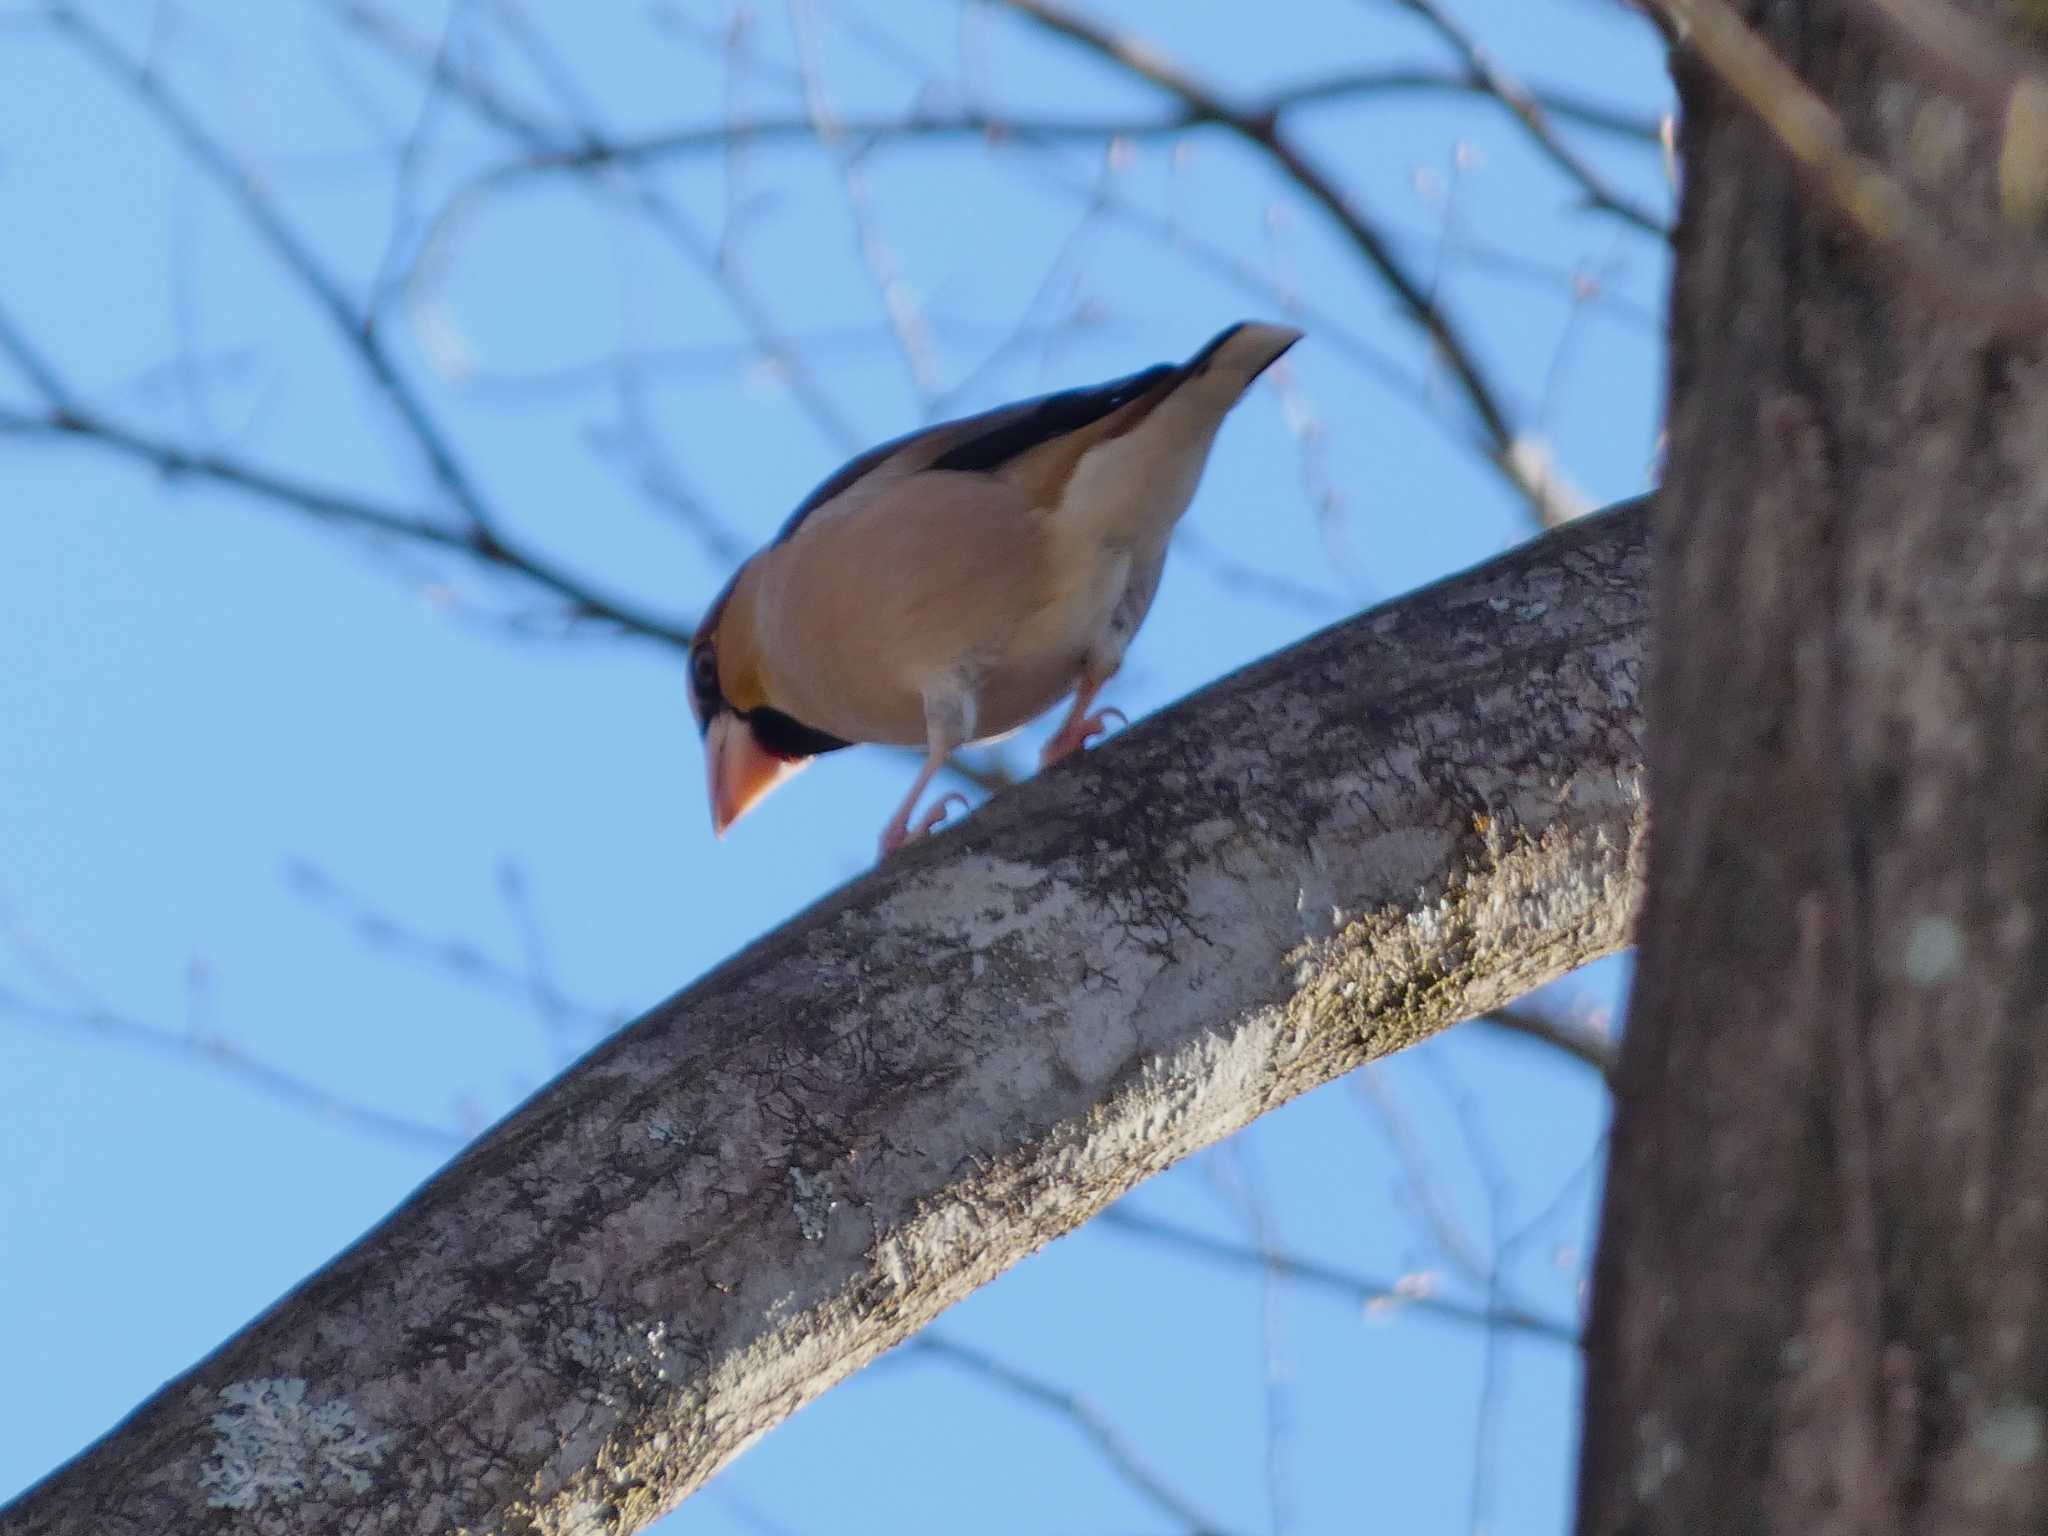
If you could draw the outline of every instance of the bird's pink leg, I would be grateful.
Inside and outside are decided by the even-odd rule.
[[[884,859],[910,841],[928,834],[944,820],[951,804],[957,802],[963,811],[969,805],[964,795],[952,793],[943,796],[913,826],[910,819],[918,801],[946,760],[947,752],[934,752],[927,760],[902,803],[882,834],[880,842],[880,857]]]
[[[1088,709],[1108,679],[1085,677],[1076,691],[1068,714],[1057,733],[1046,744],[1040,754],[1039,767],[1043,769],[1082,749],[1094,738],[1109,731],[1111,716],[1120,724],[1129,724],[1123,712],[1112,707],[1091,714]]]

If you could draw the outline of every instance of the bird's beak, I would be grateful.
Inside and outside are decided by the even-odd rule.
[[[767,793],[802,766],[802,762],[788,762],[761,749],[745,721],[732,713],[721,713],[712,720],[705,737],[707,780],[714,833],[719,837]]]

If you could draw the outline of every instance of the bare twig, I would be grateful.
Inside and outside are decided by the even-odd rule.
[[[1469,1282],[1483,1288],[1490,1284],[1491,1263],[1489,1253],[1473,1238],[1432,1164],[1425,1147],[1402,1098],[1378,1067],[1356,1075],[1351,1083],[1358,1098],[1371,1112],[1400,1168],[1401,1187],[1437,1254]]]
[[[387,1112],[343,1098],[307,1079],[262,1061],[222,1036],[182,1034],[154,1026],[111,1008],[95,1004],[62,1005],[29,997],[0,983],[0,1012],[24,1023],[148,1052],[228,1079],[322,1122],[357,1133],[439,1155],[457,1150],[466,1139],[454,1131]]]
[[[60,415],[68,415],[76,409],[75,398],[63,377],[14,321],[6,309],[0,307],[0,349]]]
[[[1304,582],[1236,559],[1189,522],[1177,527],[1172,540],[1173,549],[1220,588],[1233,594],[1259,599],[1278,606],[1312,612],[1339,611],[1358,606],[1338,592]]]
[[[1161,1477],[1130,1446],[1122,1433],[1088,1399],[941,1333],[929,1329],[902,1347],[904,1357],[936,1359],[981,1377],[1026,1400],[1059,1415],[1092,1442],[1103,1458],[1134,1491],[1198,1536],[1224,1536],[1226,1528],[1209,1518]]]
[[[259,181],[220,144],[166,84],[162,75],[130,59],[95,25],[69,4],[53,4],[48,17],[96,64],[131,91],[184,149],[194,163],[240,207],[250,226],[328,316],[336,332],[398,414],[428,464],[436,482],[482,535],[494,534],[497,522],[452,446],[388,354],[365,310],[358,307],[262,189]]]
[[[1499,1411],[1505,1396],[1508,1361],[1503,1348],[1504,1332],[1495,1320],[1507,1296],[1506,1253],[1502,1245],[1513,1188],[1478,1104],[1464,1080],[1438,1051],[1419,1055],[1417,1065],[1434,1079],[1452,1109],[1452,1120],[1464,1144],[1467,1158],[1484,1192],[1486,1220],[1482,1276],[1490,1319],[1483,1333],[1480,1375],[1474,1408],[1467,1529],[1475,1533],[1486,1531],[1497,1469]]]
[[[498,890],[521,947],[523,963],[515,964],[495,956],[471,938],[430,934],[341,883],[325,870],[305,860],[293,860],[285,868],[285,881],[293,893],[346,927],[357,941],[381,953],[433,969],[468,985],[529,1006],[547,1027],[546,1047],[551,1066],[561,1065],[569,1025],[588,1035],[619,1026],[626,1016],[571,998],[555,979],[530,896],[518,866],[508,862],[498,871]]]
[[[1282,1355],[1284,1272],[1275,1235],[1271,1202],[1255,1153],[1255,1139],[1249,1132],[1224,1143],[1207,1163],[1210,1179],[1232,1202],[1262,1266],[1259,1279],[1259,1314],[1264,1398],[1264,1479],[1268,1513],[1268,1536],[1284,1536],[1294,1527],[1287,1466],[1292,1415]]]
[[[1420,18],[1458,53],[1468,76],[1482,83],[1483,94],[1493,97],[1516,118],[1538,150],[1583,190],[1590,205],[1610,212],[1630,226],[1661,239],[1669,238],[1669,225],[1611,187],[1603,176],[1557,134],[1543,105],[1522,83],[1500,66],[1438,0],[1395,0],[1401,7]]]
[[[901,271],[899,263],[879,224],[866,178],[826,92],[817,34],[817,16],[810,0],[791,0],[790,11],[804,87],[806,113],[821,147],[834,164],[855,234],[860,258],[883,311],[915,393],[927,414],[941,387],[929,324]]]
[[[1618,1062],[1618,1047],[1608,1034],[1549,1016],[1531,1007],[1516,1005],[1507,1008],[1497,1009],[1482,1017],[1481,1022],[1531,1038],[1562,1051],[1612,1081]]]
[[[1260,1273],[1270,1265],[1287,1278],[1336,1294],[1378,1312],[1412,1310],[1460,1323],[1499,1326],[1530,1337],[1577,1347],[1581,1341],[1577,1326],[1544,1317],[1509,1303],[1490,1308],[1446,1297],[1398,1279],[1386,1280],[1357,1274],[1280,1250],[1267,1254],[1170,1223],[1129,1208],[1128,1202],[1110,1208],[1095,1219],[1100,1225],[1225,1266]]]
[[[467,0],[454,0],[444,21],[434,68],[428,73],[411,126],[397,153],[393,176],[392,214],[385,247],[370,285],[366,312],[373,326],[387,296],[402,287],[405,265],[401,258],[411,242],[417,220],[413,203],[416,179],[442,97],[444,83],[453,72],[449,61],[456,52],[466,14]]]
[[[426,516],[307,482],[209,450],[196,450],[136,431],[91,412],[59,406],[41,414],[0,406],[0,434],[93,444],[174,478],[187,477],[209,481],[318,518],[453,552],[516,577],[565,601],[571,617],[609,624],[631,635],[686,651],[691,629],[600,591],[518,545],[480,532],[450,527]]]

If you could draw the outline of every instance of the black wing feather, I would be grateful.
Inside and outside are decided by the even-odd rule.
[[[1032,401],[988,431],[955,446],[929,466],[937,470],[991,473],[1036,446],[1083,428],[1136,399],[1177,370],[1173,365],[1162,364],[1105,384],[1060,392]]]
[[[1109,383],[1050,394],[995,413],[1000,419],[986,430],[954,446],[926,468],[989,474],[1035,446],[1093,423],[1135,399],[1179,369],[1163,363]],[[931,428],[921,428],[876,446],[846,463],[807,495],[785,521],[770,544],[785,543],[814,511]]]

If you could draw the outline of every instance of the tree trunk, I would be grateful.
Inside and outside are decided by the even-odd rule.
[[[1027,786],[833,896],[604,1045],[445,1170],[372,1234],[0,1517],[6,1536],[154,1536],[190,1532],[623,1536],[663,1512],[768,1428],[957,1299],[1151,1174],[1306,1089],[1616,948],[1626,940],[1640,818],[1643,515],[1632,508],[1570,528],[1475,572],[1342,625],[1220,684]]]
[[[1686,181],[1675,280],[1668,477],[1654,513],[1651,880],[1627,1033],[1591,1333],[1580,1529],[1589,1536],[2043,1531],[2048,1520],[2048,836],[2048,382],[2039,347],[2000,346],[1923,272],[1910,281],[1880,268],[1789,172],[1752,116],[1693,62],[1680,63]],[[2012,231],[1999,229],[1994,129],[1914,80],[1916,58],[1875,22],[1875,5],[1751,3],[1739,8],[1845,121],[1851,140],[1917,186],[1963,272]]]

